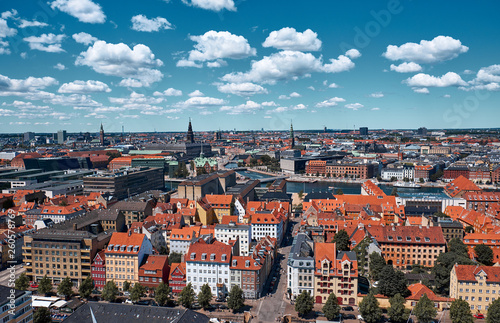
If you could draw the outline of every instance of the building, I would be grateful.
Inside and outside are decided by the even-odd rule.
[[[314,243],[306,233],[299,233],[294,238],[287,263],[287,287],[292,299],[294,299],[304,291],[310,292],[310,295],[314,295],[314,282],[315,270],[314,247]]]
[[[218,222],[222,224],[222,218],[225,216],[230,216],[232,212],[233,204],[233,195],[218,195],[210,194],[204,196],[203,200],[210,205],[213,210]]]
[[[152,254],[153,250],[152,245],[144,234],[138,234],[114,232],[105,251],[106,267],[106,282],[113,280],[121,291],[125,281],[131,282],[133,284],[139,281],[139,268],[143,261],[146,255]]]
[[[23,291],[11,288],[6,286],[0,285],[0,322],[5,323],[26,323],[33,322],[32,298],[30,291]]]
[[[475,184],[466,177],[462,175],[459,175],[453,180],[445,186],[444,191],[447,195],[453,198],[459,198],[463,197],[467,193],[482,193],[482,190]]]
[[[433,267],[435,262],[440,254],[445,252],[446,242],[442,231],[440,227],[393,226],[370,226],[365,228],[370,237],[377,242],[387,263],[401,269],[409,268],[413,265],[418,265],[426,267]]]
[[[334,177],[345,177],[361,179],[368,179],[374,177],[374,169],[375,169],[373,164],[355,163],[342,163],[330,162],[332,163],[327,163],[325,168],[327,176]]]
[[[229,224],[218,224],[215,226],[214,233],[216,239],[221,242],[227,244],[238,239],[240,248],[239,253],[240,256],[248,256],[252,239],[251,229],[251,225],[237,224],[234,222],[229,222]]]
[[[257,211],[252,215],[251,220],[251,238],[257,241],[268,236],[276,239],[279,246],[283,238],[286,216],[282,210],[278,210],[267,210]]]
[[[190,245],[196,241],[199,234],[200,227],[190,227],[189,226],[182,228],[172,228],[170,235],[170,253],[174,253],[185,254],[187,251]]]
[[[204,240],[200,240],[190,246],[185,257],[186,267],[186,283],[191,283],[196,295],[201,291],[201,287],[206,283],[210,286],[212,294],[217,297],[227,295],[229,291],[230,269],[231,257],[233,252],[231,246],[218,241],[208,244]]]
[[[106,284],[106,269],[105,254],[105,250],[100,250],[96,255],[93,260],[92,264],[91,275],[94,282],[94,286],[96,290],[101,291],[103,291],[102,290]]]
[[[453,165],[444,169],[444,173],[442,179],[445,181],[451,181],[458,178],[462,176],[466,178],[467,180],[469,177],[469,170],[467,166],[465,164],[464,166],[458,165]]]
[[[306,174],[311,175],[319,175],[324,176],[326,173],[326,161],[318,160],[312,160],[306,162]]]
[[[150,190],[164,190],[164,173],[162,168],[137,168],[116,172],[104,172],[89,176],[84,177],[83,182],[85,193],[95,192],[106,193],[118,199],[122,199],[134,195]]]
[[[224,194],[227,192],[228,188],[236,185],[236,174],[234,170],[228,171],[219,171],[215,173],[196,176],[196,177],[185,181],[179,184],[178,189],[178,197],[182,199],[186,198],[192,200],[199,200],[209,194]]]
[[[452,270],[450,276],[450,297],[457,299],[459,298],[468,302],[472,311],[486,313],[490,304],[500,296],[500,267],[472,265],[455,265]]]
[[[102,122],[101,124],[99,137],[100,145],[103,146],[104,146],[105,142],[105,134],[104,132]]]
[[[421,128],[418,128],[417,133],[418,136],[427,136],[427,128],[423,127],[419,127]]]
[[[23,136],[23,140],[26,142],[28,142],[34,139],[35,137],[35,133],[33,132],[25,132]]]
[[[161,282],[168,284],[169,280],[170,267],[168,261],[168,256],[164,255],[146,255],[142,265],[139,268],[139,283],[147,288],[157,288]]]
[[[456,238],[460,240],[463,240],[464,234],[464,229],[463,225],[459,222],[448,218],[437,218],[437,220],[433,222],[433,226],[440,226],[447,244],[451,239]]]
[[[325,304],[330,294],[333,293],[337,296],[338,305],[357,305],[358,283],[358,265],[355,252],[350,251],[348,252],[343,251],[337,252],[335,244],[329,243],[315,243],[314,248],[315,262],[314,295],[316,304]]]
[[[360,127],[359,130],[359,134],[362,136],[368,136],[369,133],[368,128],[369,127]]]
[[[194,135],[191,122],[191,118],[189,118],[189,122],[187,134],[186,138],[186,142],[190,143],[194,143]]]
[[[170,267],[170,271],[168,284],[171,289],[172,293],[175,295],[179,294],[186,285],[186,265],[185,261],[180,263],[172,263]]]
[[[60,144],[64,143],[67,139],[67,134],[66,130],[59,130],[57,133],[57,143]]]
[[[144,221],[147,217],[152,215],[153,211],[153,202],[150,200],[146,201],[120,201],[114,204],[111,209],[119,210],[118,214],[119,213],[123,214],[125,222],[125,225],[129,226],[135,222],[140,222]],[[110,211],[111,214],[114,211]]]

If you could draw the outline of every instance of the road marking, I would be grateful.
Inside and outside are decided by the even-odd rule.
[[[263,301],[261,301],[258,309],[257,316],[258,318],[261,308],[261,307],[263,303]]]

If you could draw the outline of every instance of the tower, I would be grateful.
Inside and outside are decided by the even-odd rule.
[[[292,150],[295,146],[295,141],[294,134],[293,125],[291,122],[290,133],[290,143]]]
[[[101,122],[100,133],[100,145],[103,146],[104,146],[104,132],[102,123]]]
[[[186,140],[187,143],[194,143],[194,134],[192,129],[191,118],[189,118],[189,122],[187,135]]]

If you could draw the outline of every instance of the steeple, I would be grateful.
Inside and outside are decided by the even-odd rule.
[[[294,148],[295,146],[295,141],[294,134],[293,125],[291,121],[290,134],[290,142],[291,148]]]
[[[101,121],[100,134],[100,145],[103,146],[104,146],[104,132],[102,123]]]
[[[186,140],[187,143],[194,143],[194,134],[192,129],[191,118],[189,118],[189,122],[187,135]]]

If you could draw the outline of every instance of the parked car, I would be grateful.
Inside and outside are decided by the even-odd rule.
[[[473,315],[475,318],[479,319],[483,319],[485,318],[483,314],[481,313],[477,313]]]
[[[353,314],[343,314],[343,319],[346,320],[355,320],[356,318],[357,317]]]
[[[352,306],[344,306],[342,309],[345,311],[353,311],[354,310]]]
[[[30,287],[33,288],[38,288],[39,287],[38,283],[34,282],[31,282]]]
[[[150,305],[150,301],[148,300],[140,300],[138,301],[134,304],[141,305]]]
[[[128,300],[125,300],[125,304],[133,304],[133,303],[130,299],[126,299]]]
[[[359,314],[358,316],[357,314],[357,319],[361,321],[364,321],[363,317]]]

